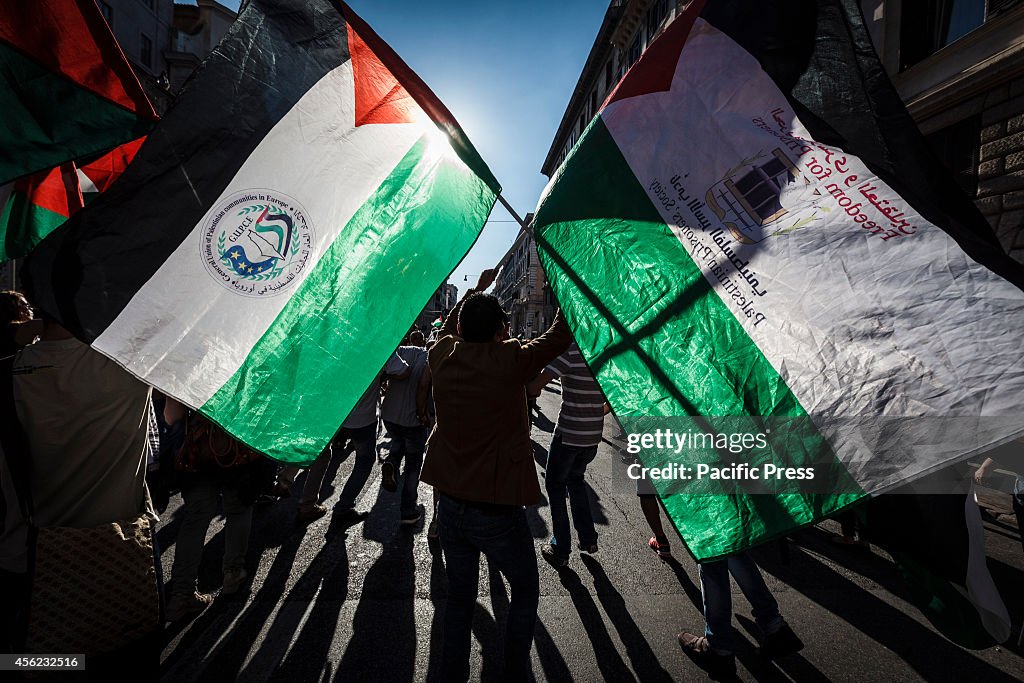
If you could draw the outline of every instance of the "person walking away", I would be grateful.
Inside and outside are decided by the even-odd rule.
[[[577,345],[573,343],[566,352],[546,367],[528,387],[528,395],[538,397],[545,386],[554,379],[560,379],[562,400],[545,469],[545,486],[551,511],[553,535],[549,543],[541,546],[541,555],[556,568],[568,566],[571,546],[568,511],[566,501],[567,490],[572,511],[572,522],[577,534],[580,551],[592,554],[598,551],[598,536],[591,511],[589,496],[584,479],[587,466],[593,461],[602,438],[606,406],[603,395],[584,360]]]
[[[349,438],[355,450],[355,461],[335,509],[335,514],[343,524],[355,524],[365,519],[368,513],[355,510],[355,503],[371,473],[376,459],[375,449],[377,437],[378,412],[382,378],[403,379],[409,376],[410,368],[397,353],[393,353],[380,371],[375,376],[359,400],[346,418],[332,441],[340,443]],[[328,509],[319,502],[320,491],[334,452],[330,443],[323,453],[309,467],[300,497],[297,523],[308,524],[324,516]],[[300,469],[296,466],[288,466],[279,474],[277,490],[288,493]]]
[[[449,591],[444,615],[441,678],[446,681],[468,680],[472,617],[477,594],[480,552],[509,581],[511,592],[504,639],[504,673],[509,680],[527,680],[530,675],[530,654],[539,598],[539,575],[524,506],[537,504],[541,494],[532,455],[525,384],[567,348],[572,338],[559,310],[546,334],[530,342],[508,339],[509,319],[495,297],[480,293],[493,283],[497,269],[482,273],[475,289],[469,291],[449,315],[428,357],[437,422],[429,438],[421,480],[436,487],[440,495],[438,516]]]
[[[223,581],[221,594],[225,596],[238,592],[249,578],[245,566],[252,523],[253,506],[262,489],[264,469],[273,464],[197,412],[188,410],[180,403],[168,397],[164,410],[166,423],[171,426],[185,420],[184,442],[175,459],[183,501],[183,521],[176,540],[174,561],[172,566],[167,619],[172,622],[178,622],[200,613],[213,602],[213,595],[197,592],[197,581],[207,530],[221,502],[225,518],[225,546],[222,564]]]
[[[409,336],[409,345],[398,347],[397,353],[409,367],[409,375],[391,378],[381,403],[381,417],[387,432],[392,437],[393,447],[382,466],[382,485],[389,491],[396,491],[399,465],[405,460],[401,498],[401,525],[414,525],[421,519],[418,507],[418,486],[425,445],[428,434],[427,427],[422,424],[417,414],[417,391],[427,363],[427,352],[424,346],[424,338],[421,332],[413,331]]]
[[[735,675],[735,632],[731,624],[732,614],[732,592],[729,579],[730,573],[753,608],[752,614],[763,635],[758,653],[763,657],[771,659],[793,654],[805,646],[780,615],[777,602],[769,590],[757,566],[747,552],[741,552],[723,559],[698,564],[706,626],[703,636],[684,631],[676,636],[685,653],[714,679],[732,679]]]

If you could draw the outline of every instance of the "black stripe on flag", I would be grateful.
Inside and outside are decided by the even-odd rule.
[[[937,159],[888,78],[870,40],[857,0],[713,0],[706,4],[701,16],[752,54],[787,97],[803,124],[815,139],[853,154],[929,221],[949,234],[971,258],[1024,290],[1024,267],[1006,254],[989,224]]]
[[[250,0],[219,45],[188,80],[175,102],[148,138],[136,158],[119,181],[40,244],[28,260],[25,279],[34,304],[49,313],[80,338],[91,343],[114,320],[134,295],[199,223],[243,163],[272,128],[317,81],[349,59],[346,23],[336,6],[328,0]]]

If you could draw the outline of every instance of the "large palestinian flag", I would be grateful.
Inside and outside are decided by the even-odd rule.
[[[199,68],[118,182],[42,243],[29,259],[27,273],[33,300],[79,336],[141,378],[201,412],[250,445],[284,462],[309,463],[322,450],[435,290],[475,242],[500,188],[447,109],[385,43],[344,4],[320,0],[251,0],[218,47]]]
[[[64,162],[104,151],[145,134],[157,117],[94,0],[33,0],[24,2],[6,2],[0,12],[0,106],[4,125],[0,129],[0,186],[32,173],[49,170]]]
[[[653,480],[675,525],[698,560],[743,550],[1017,435],[1024,387],[1022,268],[1003,253],[985,221],[934,159],[881,68],[854,0],[803,3],[726,0],[696,1],[671,23],[618,85],[549,184],[537,208],[534,227],[544,267],[587,361],[628,432],[691,417],[679,450],[632,444],[668,478]],[[765,480],[765,463],[814,467],[817,477],[786,488]],[[697,476],[699,464],[726,476],[692,495],[680,494],[680,481]],[[725,433],[722,415],[749,433]],[[709,467],[730,459],[743,461],[730,471]],[[941,428],[959,443],[929,440]]]

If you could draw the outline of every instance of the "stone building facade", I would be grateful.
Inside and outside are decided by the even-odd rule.
[[[203,59],[216,47],[236,18],[236,12],[214,0],[196,0],[196,5],[175,4],[170,48],[165,57],[167,64],[171,92],[177,93],[187,79]]]
[[[1018,260],[1024,262],[1024,3],[1019,0],[963,0],[922,3],[909,0],[862,0],[861,5],[874,42],[885,67],[909,111],[939,157],[974,201],[996,232],[1004,248]]]
[[[528,233],[521,231],[501,263],[501,269],[495,285],[494,293],[510,317],[510,335],[528,339],[533,338],[544,332],[552,322],[556,305],[539,259],[535,239]],[[532,219],[532,213],[525,218],[528,224]]]

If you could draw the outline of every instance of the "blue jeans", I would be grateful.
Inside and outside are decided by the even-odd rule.
[[[504,673],[509,680],[529,680],[530,656],[539,600],[539,577],[536,558],[524,508],[470,503],[441,494],[439,504],[440,531],[448,583],[448,596],[445,610],[441,670],[441,680],[462,682],[468,680],[472,620],[478,592],[480,552],[508,581],[511,589],[504,642]]]
[[[723,654],[734,652],[735,633],[731,624],[732,614],[732,594],[729,579],[730,572],[752,607],[752,615],[764,634],[775,633],[784,623],[775,600],[768,589],[758,568],[747,552],[743,552],[718,561],[698,564],[703,600],[703,609],[706,622],[705,634],[710,647]]]
[[[417,513],[419,476],[421,471],[425,446],[429,433],[426,427],[421,425],[410,427],[402,426],[389,422],[385,422],[385,427],[393,442],[391,451],[385,460],[395,466],[397,472],[400,461],[404,456],[405,462],[401,492],[401,516],[409,516]]]
[[[584,479],[586,468],[596,458],[597,446],[585,447],[564,445],[561,435],[556,435],[552,442],[547,461],[545,479],[552,519],[553,533],[551,543],[559,557],[568,558],[571,547],[569,517],[566,501],[567,489],[572,511],[572,521],[582,546],[596,545],[598,537],[591,511],[589,498]]]
[[[376,423],[365,427],[355,428],[343,428],[339,430],[337,437],[351,439],[355,448],[355,459],[353,468],[342,490],[336,507],[343,510],[354,508],[357,497],[361,492],[372,471],[376,458],[375,452],[376,438]]]

